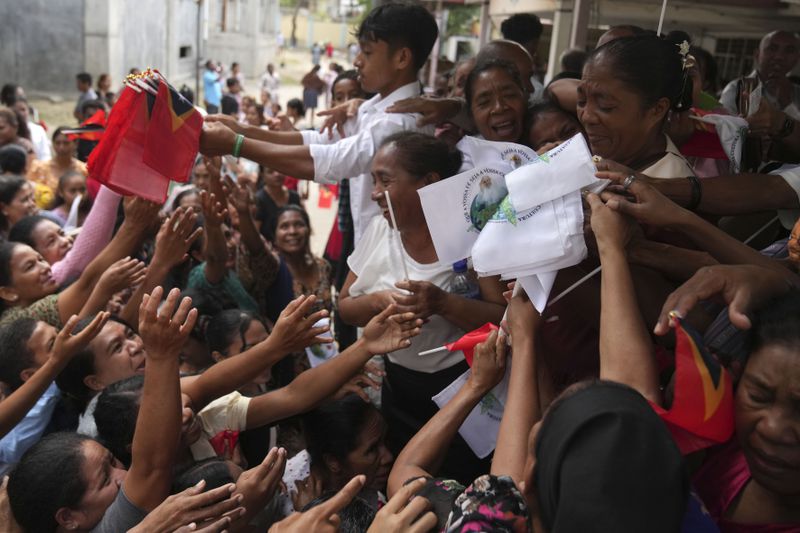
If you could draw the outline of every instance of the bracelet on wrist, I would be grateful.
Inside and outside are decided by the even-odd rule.
[[[241,150],[245,137],[241,134],[237,134],[236,137],[234,146],[232,154],[234,158],[238,158],[240,154]]]
[[[691,185],[691,195],[689,203],[687,206],[687,209],[693,212],[697,209],[702,199],[702,186],[699,179],[695,176],[686,176]]]

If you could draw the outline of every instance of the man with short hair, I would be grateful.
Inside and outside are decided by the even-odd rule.
[[[83,104],[88,101],[97,99],[98,98],[97,94],[92,87],[92,75],[86,72],[82,72],[76,75],[76,88],[80,93],[73,112],[73,115],[79,122],[83,120],[82,109]]]
[[[747,77],[755,78],[762,87],[762,95],[774,106],[796,120],[800,120],[800,86],[793,83],[787,76],[793,69],[800,58],[800,40],[795,33],[780,30],[771,32],[763,37],[755,54],[755,70]],[[738,90],[740,78],[730,82],[724,89],[721,96],[721,102],[726,109],[732,113],[739,114]]]
[[[501,22],[501,33],[505,39],[519,43],[528,52],[535,68],[537,56],[537,50],[539,42],[543,29],[541,22],[537,15],[525,13],[518,13]],[[533,88],[530,97],[530,101],[533,102],[541,98],[544,93],[544,86],[533,74],[530,78],[530,82]]]

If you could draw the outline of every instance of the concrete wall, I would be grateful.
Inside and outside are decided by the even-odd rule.
[[[314,16],[308,14],[307,10],[301,10],[297,18],[297,25],[296,34],[298,47],[309,47],[315,42],[323,43],[330,42],[338,49],[342,50],[350,43],[356,41],[352,34],[355,25],[343,22],[317,21]],[[284,11],[281,15],[281,31],[284,35],[287,46],[290,45],[292,13]]]
[[[63,92],[74,91],[74,75],[83,70],[84,60],[83,22],[84,0],[35,0],[15,1],[4,0],[0,5],[0,82],[5,83],[13,82],[22,85],[31,93],[39,91]]]

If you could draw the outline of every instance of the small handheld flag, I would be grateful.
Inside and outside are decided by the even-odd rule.
[[[487,323],[480,327],[466,334],[454,342],[446,344],[441,347],[421,352],[417,355],[422,356],[445,351],[462,351],[469,366],[472,366],[474,354],[474,348],[479,344],[486,341],[491,332],[499,329],[495,324]]]
[[[734,433],[734,409],[732,380],[729,373],[708,351],[702,344],[698,334],[685,325],[677,315],[673,313],[672,318],[675,322],[676,347],[675,354],[674,399],[670,408],[666,410],[658,406],[653,406],[656,411],[667,424],[681,452],[685,454],[728,441]]]

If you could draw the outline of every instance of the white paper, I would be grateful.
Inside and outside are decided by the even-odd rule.
[[[601,180],[595,177],[596,170],[591,154],[582,134],[578,133],[570,139],[537,158],[529,164],[522,166],[506,175],[506,183],[513,206],[519,213],[586,187],[596,186]]]
[[[495,449],[499,428],[508,394],[508,385],[511,369],[511,358],[507,358],[506,371],[503,380],[488,393],[469,414],[459,429],[459,433],[478,458],[485,458]],[[450,401],[467,381],[472,371],[468,370],[447,387],[432,398],[440,409]]]
[[[528,147],[520,144],[507,142],[490,141],[471,136],[465,136],[457,143],[457,148],[462,151],[463,157],[462,171],[488,166],[502,169],[506,173],[532,162],[538,157],[535,151]]]
[[[338,355],[338,350],[335,342],[327,343],[315,344],[305,348],[306,353],[310,364],[312,368],[316,367]],[[330,321],[329,317],[325,317],[314,323],[313,328],[326,327],[330,325]],[[326,338],[333,338],[332,333],[329,331],[319,336]]]
[[[539,313],[542,313],[546,307],[557,273],[557,271],[546,272],[517,278],[517,283],[520,283],[528,296],[531,302]]]

